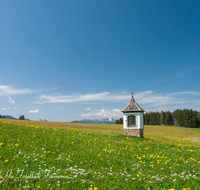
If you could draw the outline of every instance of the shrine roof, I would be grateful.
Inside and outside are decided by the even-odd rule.
[[[144,112],[144,111],[135,101],[133,97],[133,96],[132,94],[132,98],[130,102],[122,111],[123,113],[126,112]]]

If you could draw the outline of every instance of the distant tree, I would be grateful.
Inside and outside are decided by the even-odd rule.
[[[2,118],[5,118],[5,116],[2,116]]]
[[[174,113],[169,112],[171,111],[162,112],[164,111],[158,112],[145,112],[143,116],[144,116],[144,124],[147,125],[161,125],[159,124],[173,125],[181,127],[187,127],[191,128],[200,127],[200,112],[190,109],[184,109],[182,110],[178,109],[172,112]],[[118,123],[121,124],[123,123],[123,119],[121,118],[116,122],[120,122]]]
[[[200,112],[197,113],[197,117],[200,121]]]
[[[196,115],[197,119],[197,123],[199,124],[197,124],[200,128],[200,112],[197,112],[197,117]]]
[[[166,125],[170,125],[174,123],[171,122],[173,122],[172,117],[172,113],[170,111],[166,111],[165,114],[165,123]]]
[[[120,118],[119,120],[119,124],[123,124],[123,118]]]
[[[2,118],[1,114],[0,113],[0,118]]]
[[[164,124],[165,118],[165,114],[162,110],[161,112],[160,119],[160,124]]]
[[[150,116],[149,123],[151,125],[155,125],[156,123],[156,112],[150,112]]]
[[[116,120],[115,124],[123,124],[123,118],[120,118]]]
[[[157,111],[155,116],[156,118],[155,125],[160,125],[160,115],[162,115],[158,112]]]
[[[20,115],[19,118],[19,120],[25,120],[25,116],[24,115]]]
[[[144,114],[144,123],[145,125],[149,125],[150,114],[147,112]]]
[[[173,120],[177,122],[175,123],[174,121],[174,124],[178,126],[185,127],[194,128],[199,126],[200,125],[200,121],[198,115],[199,113],[198,112],[194,110],[194,112],[192,109],[188,110],[190,109],[177,110],[179,109],[175,110],[172,114],[173,116]]]

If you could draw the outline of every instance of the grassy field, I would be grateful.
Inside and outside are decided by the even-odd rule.
[[[1,131],[0,140],[0,189],[82,189],[90,190],[119,189],[155,189],[196,190],[200,189],[200,129],[194,129],[173,127],[145,126],[144,134],[144,138],[130,137],[124,137],[123,132],[122,125],[98,124],[85,124],[50,122],[26,121],[0,119],[0,126]]]

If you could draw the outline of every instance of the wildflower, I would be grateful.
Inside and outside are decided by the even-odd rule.
[[[177,180],[175,179],[172,181],[175,182]]]
[[[8,162],[8,160],[5,160],[5,162]]]
[[[94,190],[98,190],[97,186],[96,188],[95,186]]]
[[[100,156],[100,154],[97,155]]]

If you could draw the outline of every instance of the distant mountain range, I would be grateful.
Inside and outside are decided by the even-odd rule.
[[[18,119],[10,115],[2,115],[2,117],[5,116],[5,119]],[[29,119],[24,119],[27,120],[31,120]]]
[[[117,119],[111,118],[105,118],[101,119],[85,119],[72,121],[69,123],[93,123],[108,124],[115,124],[116,120]],[[3,115],[1,116],[5,116],[6,119],[18,119],[10,115]],[[47,121],[49,120],[43,119],[38,120],[41,121]],[[29,119],[24,119],[27,120],[31,120]]]
[[[2,117],[5,116],[6,119],[17,119],[13,117],[14,116],[9,115],[2,115]]]
[[[49,120],[43,119],[38,120],[41,121],[47,121]]]
[[[105,118],[103,119],[92,119],[94,120],[90,119],[85,119],[72,121],[69,123],[95,123],[110,124],[115,124],[116,120],[117,119],[111,118]]]

